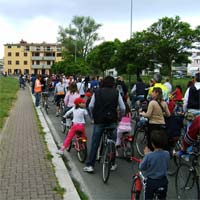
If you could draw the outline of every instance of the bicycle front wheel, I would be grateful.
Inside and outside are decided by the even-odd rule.
[[[80,140],[78,142],[78,148],[77,153],[78,159],[80,162],[84,162],[86,160],[87,154],[87,147],[86,142],[84,142]]]
[[[147,139],[145,129],[142,129],[138,128],[135,133],[134,136],[134,138],[136,149],[139,155],[142,157],[144,156],[144,149],[147,145]]]
[[[134,155],[134,151],[133,147],[132,142],[128,141],[128,139],[124,140],[124,143],[122,147],[124,147],[122,149],[124,158],[128,160],[130,160],[130,157]]]
[[[45,109],[47,115],[48,113],[48,105],[46,99],[44,103],[44,107]]]
[[[111,155],[112,151],[111,153],[111,148],[109,148],[109,144],[110,145],[109,143],[105,148],[105,149],[103,157],[103,162],[102,177],[103,181],[105,184],[108,180],[110,175],[111,161]]]
[[[131,200],[139,200],[140,198],[141,191],[139,191],[137,190],[136,181],[137,181],[136,177],[133,177],[132,183],[131,186]]]
[[[195,176],[195,172],[192,170],[191,166],[185,163],[183,163],[178,169],[176,175],[175,182],[177,198],[180,199],[198,199],[198,190],[199,190],[197,182],[198,180],[196,179],[199,179]]]

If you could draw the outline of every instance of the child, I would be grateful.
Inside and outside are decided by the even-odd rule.
[[[163,188],[160,198],[161,199],[166,199],[167,190],[168,186],[167,174],[168,164],[170,157],[169,152],[163,150],[167,142],[167,137],[163,130],[153,130],[151,133],[151,138],[152,146],[154,147],[154,151],[152,153],[146,146],[145,150],[144,148],[145,156],[139,166],[139,168],[143,173],[146,178],[145,197],[145,199],[151,200],[154,196],[154,194],[158,188]]]
[[[73,124],[70,129],[66,137],[62,147],[61,148],[57,153],[61,155],[63,155],[64,150],[69,147],[72,140],[76,133],[76,131],[81,131],[83,135],[84,138],[85,136],[85,117],[87,114],[87,112],[85,108],[85,101],[84,99],[79,97],[80,98],[76,98],[74,101],[75,106],[73,107],[68,111],[67,111],[63,117],[65,118],[71,114],[72,112],[73,114],[73,121],[72,119]]]
[[[176,86],[175,90],[170,94],[175,97],[172,99],[176,102],[177,101],[182,101],[183,98],[182,89],[180,85],[176,85]]]
[[[121,143],[121,138],[123,133],[127,132],[131,132],[132,129],[131,124],[131,112],[128,104],[125,101],[126,111],[126,115],[123,117],[121,119],[117,128],[117,136],[116,147],[119,147]]]

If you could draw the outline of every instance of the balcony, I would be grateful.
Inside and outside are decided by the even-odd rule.
[[[30,66],[32,67],[30,68],[35,69],[50,69],[51,67],[51,65],[45,65],[47,64],[41,65],[42,64],[38,65],[35,64]]]

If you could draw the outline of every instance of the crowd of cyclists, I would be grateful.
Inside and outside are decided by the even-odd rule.
[[[87,136],[85,129],[85,117],[88,116],[93,126],[92,138],[90,151],[87,158],[85,167],[82,169],[86,172],[90,173],[94,172],[95,164],[98,150],[100,143],[101,137],[105,128],[113,128],[112,140],[116,141],[116,155],[121,142],[120,138],[124,132],[129,132],[134,136],[131,119],[133,117],[131,111],[134,110],[138,102],[147,102],[145,109],[140,109],[139,113],[141,120],[145,118],[148,124],[147,135],[147,145],[144,150],[144,158],[140,165],[140,168],[146,177],[145,199],[153,199],[153,194],[158,187],[163,186],[164,189],[162,199],[166,199],[168,181],[167,180],[167,164],[171,156],[181,157],[189,152],[186,149],[196,143],[197,137],[200,133],[200,73],[196,73],[194,79],[188,83],[186,92],[183,95],[181,86],[177,85],[174,89],[167,78],[162,84],[162,77],[159,73],[155,73],[149,84],[144,83],[141,77],[138,77],[137,81],[133,86],[129,94],[128,89],[122,77],[113,78],[112,76],[100,77],[95,76],[91,78],[89,76],[81,77],[58,75],[45,76],[39,75],[35,76],[31,75],[30,80],[33,94],[35,95],[35,106],[40,108],[40,103],[42,92],[46,91],[54,93],[54,101],[56,105],[55,112],[56,117],[63,116],[62,123],[66,123],[65,119],[72,114],[72,125],[61,148],[57,153],[63,155],[64,150],[68,148],[76,132],[81,131],[86,138]],[[174,137],[180,136],[182,141],[181,149],[175,152],[169,151],[169,136]],[[61,113],[60,106],[60,101],[64,101],[65,109]],[[117,165],[114,159],[110,170],[116,170]],[[180,125],[181,124],[185,134],[181,136]],[[179,122],[176,121],[177,115]]]

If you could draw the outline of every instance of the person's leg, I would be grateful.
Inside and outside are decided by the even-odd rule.
[[[144,190],[144,194],[145,198],[143,199],[148,200],[153,200],[154,195],[154,191],[156,187],[155,182],[155,181],[151,179],[147,179],[146,182],[146,184]]]
[[[96,156],[99,145],[101,138],[104,128],[105,127],[101,124],[94,124],[93,131],[92,139],[91,143],[91,147],[88,159],[86,162],[87,167],[88,166],[90,166],[94,167],[96,159]]]
[[[72,125],[72,126],[69,131],[65,139],[62,147],[61,150],[63,150],[69,147],[70,144],[72,140],[75,135],[76,129],[76,125]]]
[[[116,146],[119,146],[121,143],[122,132],[119,130],[117,130],[117,137]]]
[[[39,93],[35,93],[35,106],[38,107],[39,106],[40,96],[39,98]]]

